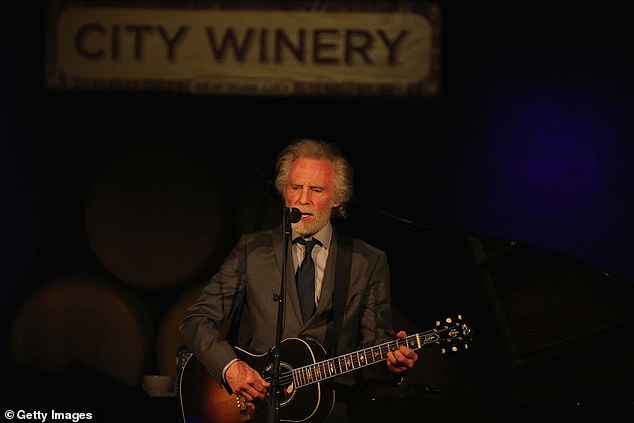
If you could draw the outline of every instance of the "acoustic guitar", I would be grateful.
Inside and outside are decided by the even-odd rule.
[[[332,358],[327,358],[325,349],[315,341],[291,338],[284,339],[280,345],[280,366],[278,390],[279,421],[291,423],[317,423],[325,419],[331,412],[335,398],[334,390],[327,382],[334,377],[387,360],[388,352],[396,349],[403,344],[414,350],[430,345],[441,345],[441,352],[457,351],[460,346],[467,350],[472,328],[458,315],[456,319],[448,318],[443,322],[437,321],[434,329],[410,335],[403,339],[397,339]],[[193,354],[188,353],[180,378],[179,395],[184,423],[266,423],[272,403],[270,393],[263,399],[255,402],[255,411],[250,412],[242,401],[216,380]],[[262,354],[255,354],[239,347],[235,347],[239,358],[258,371],[266,381],[272,382],[274,355],[272,351]]]

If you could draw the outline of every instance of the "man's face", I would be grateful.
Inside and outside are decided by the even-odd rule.
[[[303,236],[308,236],[317,232],[329,222],[333,207],[337,207],[339,203],[334,201],[334,182],[335,174],[334,165],[328,160],[304,158],[299,158],[292,164],[289,174],[285,195],[287,207],[297,207],[302,213],[302,219],[298,222],[293,224],[293,228]]]

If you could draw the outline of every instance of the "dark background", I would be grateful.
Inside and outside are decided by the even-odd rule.
[[[266,193],[276,152],[296,137],[315,137],[339,144],[356,168],[356,191],[346,228],[387,251],[392,267],[394,304],[422,330],[437,318],[462,310],[474,319],[477,330],[473,350],[443,364],[447,397],[428,391],[423,383],[414,394],[443,412],[465,416],[450,404],[456,397],[464,410],[473,410],[472,420],[526,421],[550,407],[564,420],[589,421],[606,410],[632,414],[631,363],[627,342],[619,338],[615,349],[611,329],[627,328],[634,271],[632,248],[634,197],[632,190],[633,129],[632,27],[625,7],[611,1],[587,5],[571,4],[492,2],[441,2],[441,90],[437,96],[412,98],[372,97],[241,97],[156,93],[50,91],[44,85],[44,4],[10,5],[3,24],[1,90],[3,282],[1,294],[5,330],[30,291],[60,274],[80,270],[103,270],[85,240],[84,209],[87,193],[101,168],[120,153],[138,146],[165,146],[187,154],[222,182],[228,212],[227,228],[209,267],[229,250],[239,230],[244,206],[252,210],[264,206],[258,195],[248,200],[253,184]],[[619,317],[594,332],[590,327],[600,320],[596,311],[572,314],[551,307],[533,320],[533,333],[513,311],[537,297],[563,304],[581,287],[592,286],[600,303]],[[147,295],[157,316],[166,306],[168,292]],[[39,386],[57,385],[58,380],[33,378]],[[104,382],[116,399],[120,390]],[[601,380],[586,378],[589,373],[602,375]],[[554,341],[546,333],[565,334]],[[77,395],[70,387],[63,395]]]

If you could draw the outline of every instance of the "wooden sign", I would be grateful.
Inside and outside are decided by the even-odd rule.
[[[184,91],[203,94],[292,95],[435,95],[439,87],[439,8],[435,3],[395,2],[381,4],[321,3],[308,10],[266,5],[230,9],[231,5],[187,8],[130,6],[124,7],[99,6],[60,2],[51,9],[48,35],[47,84],[50,88],[70,89]]]

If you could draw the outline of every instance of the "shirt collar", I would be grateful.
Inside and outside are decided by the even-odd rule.
[[[315,234],[314,234],[312,238],[316,238],[320,242],[321,246],[327,249],[329,248],[331,241],[333,232],[333,228],[330,222]],[[296,238],[301,236],[296,232],[292,230],[292,239],[295,240]]]

